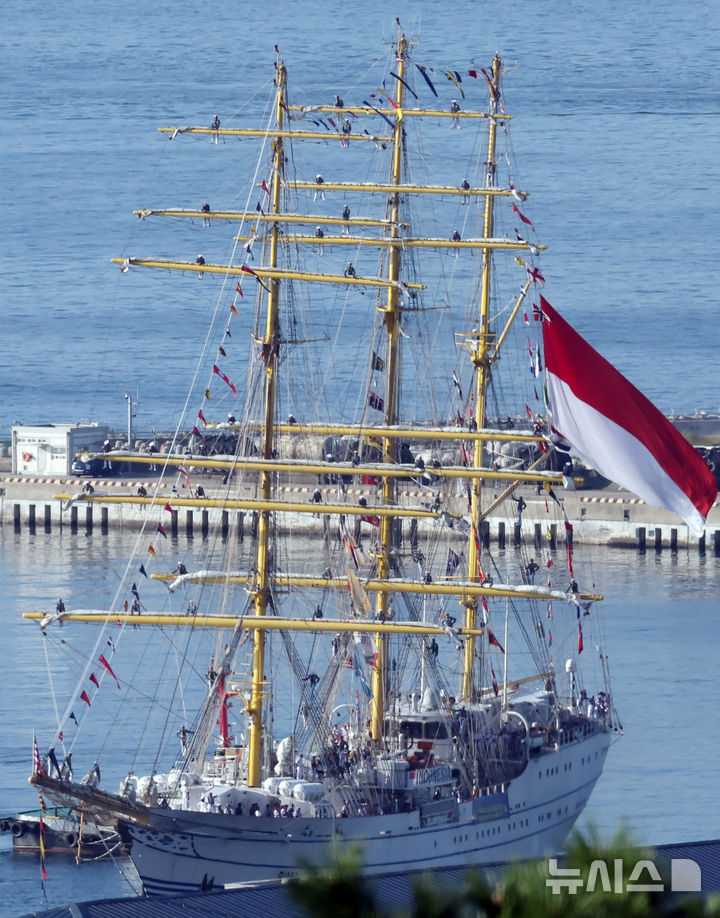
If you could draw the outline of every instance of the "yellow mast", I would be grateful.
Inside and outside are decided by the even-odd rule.
[[[387,381],[385,397],[385,425],[395,425],[397,418],[397,389],[399,346],[399,324],[400,318],[397,282],[400,277],[401,249],[392,244],[389,251],[388,279],[393,283],[389,288],[384,314],[388,342],[387,347]],[[391,206],[391,226],[389,238],[393,240],[399,238],[400,206],[400,194],[397,189],[401,183],[402,175],[403,134],[402,115],[405,63],[407,41],[401,33],[398,40],[397,67],[397,108],[395,115],[391,185],[392,189]],[[380,741],[383,735],[386,665],[386,638],[378,632],[375,636],[377,655],[372,677],[372,706],[370,732],[373,740]],[[378,559],[378,579],[388,579],[390,572],[390,559],[393,542],[394,528],[394,518],[382,516],[380,529],[381,547]],[[385,505],[396,505],[397,485],[394,478],[384,477],[383,481],[382,498]],[[389,437],[383,437],[383,461],[387,464],[393,463],[396,457],[395,440]],[[382,618],[388,608],[388,593],[378,592],[376,599],[377,618]]]
[[[272,459],[273,445],[278,336],[279,280],[272,279],[267,300],[266,326],[262,347],[266,370],[265,387],[265,415],[262,455],[265,462]],[[263,740],[262,709],[264,692],[265,630],[256,629],[253,636],[253,662],[251,696],[248,712],[250,721],[247,782],[249,786],[259,786],[262,778],[261,767]],[[268,553],[270,533],[270,518],[268,509],[259,514],[257,557],[257,584],[255,592],[254,616],[264,616],[267,610],[269,595]],[[284,152],[282,136],[276,136],[273,144],[274,162],[272,189],[272,210],[279,213],[280,207],[281,176],[284,172]],[[276,64],[277,95],[276,100],[276,118],[278,131],[282,131],[286,72],[284,64],[278,60]],[[278,225],[271,226],[269,266],[274,269],[278,262]],[[268,468],[261,472],[261,494],[263,502],[269,502],[272,495],[272,476]]]
[[[492,249],[486,246],[482,251],[482,268],[480,296],[480,319],[478,331],[471,339],[471,358],[475,373],[475,412],[474,419],[478,427],[484,427],[486,412],[486,396],[490,378],[491,335],[489,324],[490,288],[492,264]],[[482,570],[479,553],[479,515],[481,504],[482,480],[474,479],[471,490],[471,524],[473,528],[470,535],[468,575],[471,581],[479,581]],[[475,698],[475,640],[469,639],[465,642],[461,697],[465,702]],[[494,184],[497,123],[495,116],[497,108],[497,96],[492,96],[490,104],[491,112],[486,163],[486,187],[491,188]],[[493,230],[493,212],[495,196],[489,193],[485,198],[483,238],[491,238]],[[477,614],[477,598],[465,601],[465,630],[474,630]],[[501,65],[499,57],[495,56],[492,69],[492,77],[495,93],[499,92]],[[475,440],[473,465],[481,465],[483,445],[481,440]]]

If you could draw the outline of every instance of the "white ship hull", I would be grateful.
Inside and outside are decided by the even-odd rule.
[[[602,732],[531,759],[523,773],[495,793],[467,801],[434,816],[422,810],[390,815],[327,819],[280,819],[187,812],[154,811],[154,828],[129,827],[132,843],[130,854],[148,894],[186,893],[212,884],[215,888],[231,883],[279,880],[297,874],[300,863],[320,864],[327,859],[332,842],[357,842],[362,848],[366,876],[442,868],[473,866],[541,856],[559,851],[585,805],[603,769],[612,734]]]

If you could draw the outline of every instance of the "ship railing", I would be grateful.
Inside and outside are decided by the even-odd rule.
[[[564,727],[559,730],[557,736],[558,736],[557,745],[568,745],[579,741],[583,739],[601,732],[606,732],[612,724],[600,718],[593,719],[589,718],[584,718],[582,722],[569,727]]]

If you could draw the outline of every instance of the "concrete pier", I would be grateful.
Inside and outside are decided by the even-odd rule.
[[[139,529],[143,524],[161,525],[174,537],[206,536],[211,531],[218,531],[225,537],[234,532],[241,541],[247,535],[254,539],[257,528],[256,512],[218,509],[183,507],[171,514],[164,508],[169,501],[172,505],[175,474],[165,481],[150,477],[108,478],[31,477],[11,474],[0,459],[0,524],[49,533],[64,530],[102,536],[111,528]],[[573,526],[572,538],[575,544],[596,544],[659,552],[689,548],[720,555],[720,504],[716,503],[710,512],[704,538],[690,536],[687,525],[673,513],[648,506],[627,492],[612,486],[601,490],[556,491]],[[568,532],[558,524],[549,498],[546,512],[546,493],[537,494],[535,488],[523,487],[515,491],[526,503],[520,527],[516,516],[508,518],[507,509],[493,514],[481,524],[479,536],[484,544],[502,547],[526,545],[537,548],[545,542],[553,548],[566,543]],[[318,484],[306,478],[302,482],[280,481],[280,499],[308,501],[319,486],[326,502],[342,502],[334,486]],[[424,487],[406,481],[400,485],[400,504],[428,508],[434,501],[437,485]],[[102,495],[135,495],[141,485],[155,501],[155,505],[117,505],[91,500]],[[308,514],[290,514],[286,524],[295,531],[323,534],[323,518]],[[202,484],[206,497],[221,498],[228,492],[220,477],[194,473],[193,485]],[[439,524],[433,520],[403,520],[402,538],[411,547],[426,529]],[[347,487],[345,500],[356,504],[361,496],[367,500],[369,514],[379,495],[374,486]],[[468,514],[465,494],[446,497],[440,507],[452,514]],[[89,480],[95,494],[78,498],[65,512],[57,493],[79,495]],[[244,492],[248,498],[256,495],[249,485]],[[180,497],[189,497],[188,490],[181,490]],[[370,532],[369,525],[362,523],[363,532]],[[458,542],[466,538],[458,531]],[[491,482],[487,492],[494,494]],[[332,517],[327,524],[334,529]]]

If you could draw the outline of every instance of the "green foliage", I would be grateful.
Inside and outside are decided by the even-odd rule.
[[[328,864],[319,868],[303,865],[299,879],[290,883],[290,891],[294,900],[304,908],[308,915],[325,918],[373,918],[382,914],[376,903],[374,893],[361,873],[362,865],[362,853],[360,847],[350,844],[335,845],[332,849]]]
[[[508,867],[501,884],[491,890],[480,872],[469,872],[462,887],[447,890],[438,886],[430,873],[413,881],[413,899],[407,908],[400,911],[386,911],[378,901],[372,882],[361,875],[362,857],[359,847],[346,844],[335,846],[328,864],[320,868],[305,864],[298,879],[289,884],[292,897],[313,918],[470,918],[720,918],[720,896],[699,897],[656,891],[627,891],[626,886],[636,864],[643,860],[652,861],[652,851],[640,849],[631,842],[628,832],[623,829],[608,843],[603,843],[596,832],[574,833],[561,864],[563,868],[579,869],[582,884],[573,894],[565,887],[557,894],[547,882],[550,876],[547,860],[518,863]],[[646,873],[634,882],[650,884],[652,879]]]

